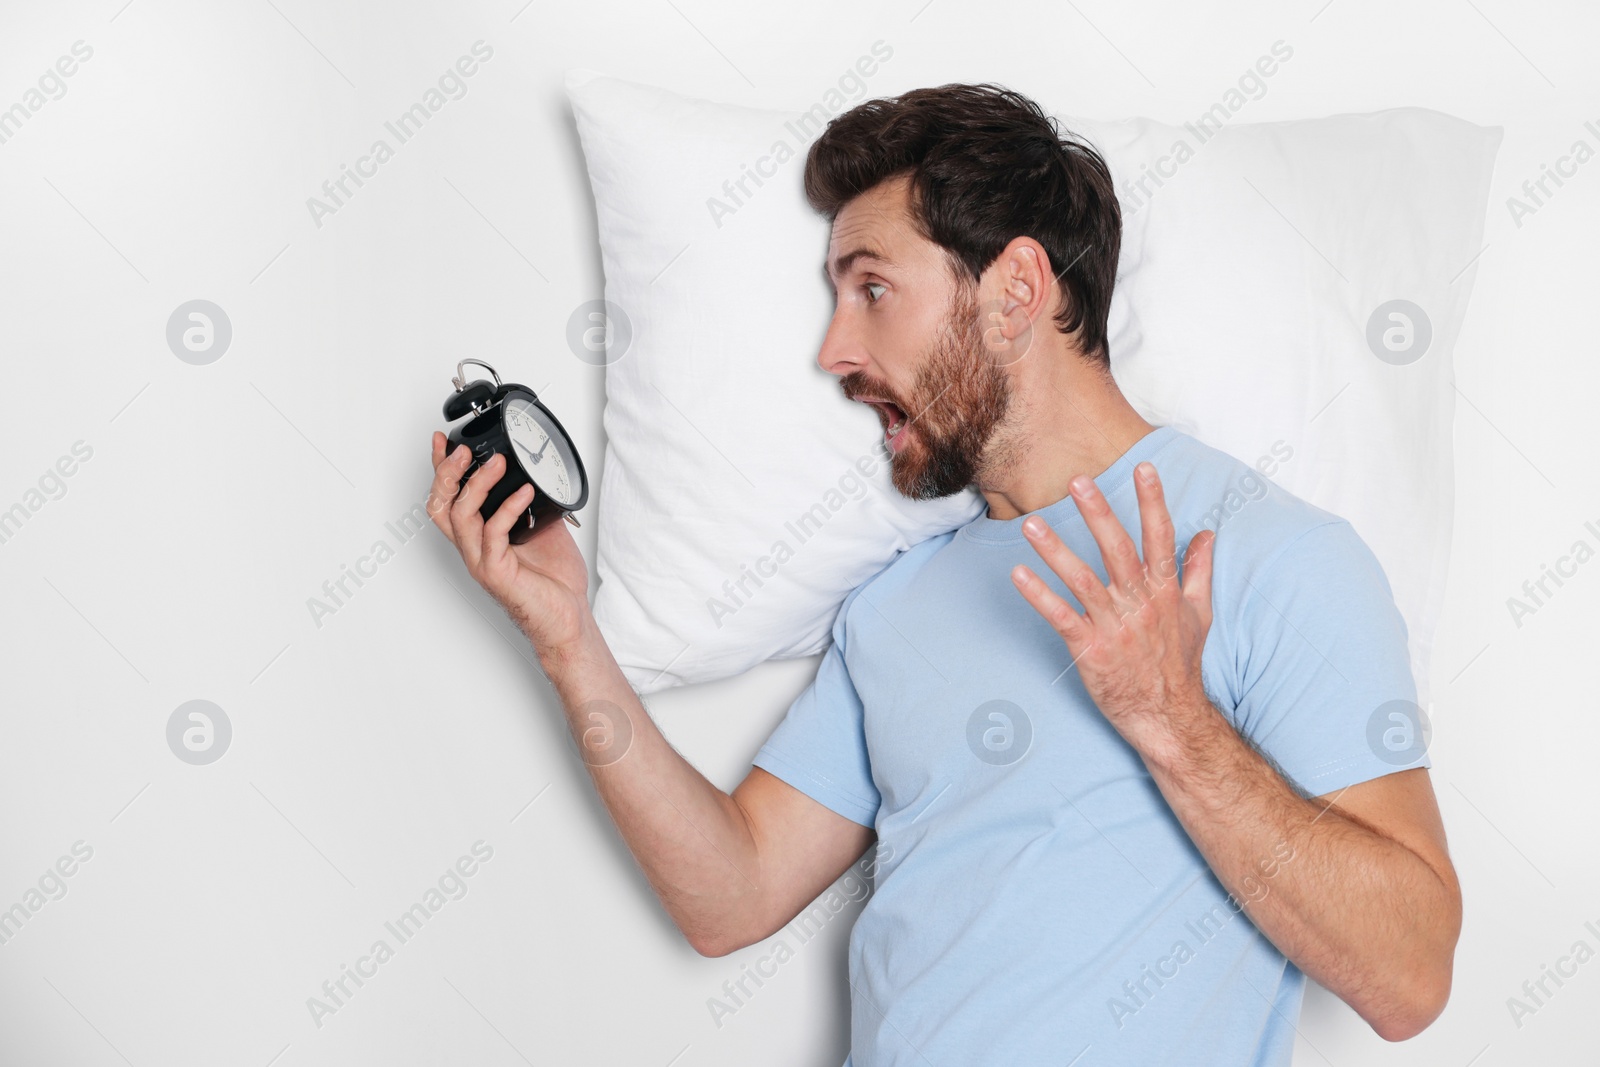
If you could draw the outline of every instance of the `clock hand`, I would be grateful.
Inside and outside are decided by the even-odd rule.
[[[551,438],[547,436],[545,441],[537,453],[533,455],[533,459],[536,463],[541,461],[543,453],[549,446],[551,442]]]

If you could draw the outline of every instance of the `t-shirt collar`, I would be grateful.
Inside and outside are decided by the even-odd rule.
[[[991,519],[985,511],[958,531],[958,536],[974,541],[996,544],[1027,541],[1021,526],[1029,514],[1037,514],[1053,529],[1059,530],[1065,522],[1078,518],[1077,506],[1069,494],[1037,511],[1006,520]],[[1156,427],[1132,445],[1126,452],[1095,478],[1096,485],[1107,498],[1131,478],[1135,467],[1155,454],[1179,433],[1174,426]]]

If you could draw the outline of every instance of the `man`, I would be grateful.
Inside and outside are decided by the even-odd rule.
[[[844,601],[815,681],[793,704],[732,796],[717,790],[663,741],[612,657],[589,614],[585,565],[562,523],[513,548],[506,532],[532,493],[524,489],[485,524],[477,511],[502,468],[496,460],[454,492],[469,458],[435,433],[431,511],[470,569],[527,633],[577,735],[622,749],[587,759],[596,788],[667,910],[698,952],[718,956],[771,936],[877,841],[884,861],[850,940],[851,1067],[909,1064],[1288,1064],[1306,975],[1343,997],[1384,1039],[1406,1040],[1437,1018],[1448,997],[1461,903],[1424,757],[1398,768],[1369,739],[1369,724],[1386,704],[1414,699],[1404,628],[1380,565],[1349,524],[1264,482],[1251,467],[1136,413],[1111,378],[1105,329],[1120,240],[1120,216],[1107,168],[1092,148],[1063,137],[1032,101],[993,86],[949,85],[865,103],[832,121],[806,159],[805,192],[833,224],[825,267],[837,304],[817,360],[851,396],[881,411],[894,484],[906,496],[933,498],[977,486],[988,514],[903,552]],[[1176,531],[1196,531],[1179,565]]]

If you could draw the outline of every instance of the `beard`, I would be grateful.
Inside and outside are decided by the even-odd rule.
[[[885,398],[906,413],[907,421],[897,436],[905,439],[897,452],[885,442],[880,445],[889,454],[892,483],[900,494],[912,499],[929,500],[955,495],[974,483],[986,463],[986,449],[1010,407],[1010,379],[988,355],[973,293],[963,288],[919,365],[909,395],[900,394],[856,371],[842,378],[840,384],[847,396],[861,394]]]

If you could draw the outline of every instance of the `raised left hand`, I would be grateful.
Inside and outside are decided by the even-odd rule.
[[[1023,596],[1062,637],[1091,698],[1124,738],[1142,750],[1145,742],[1168,735],[1173,717],[1209,706],[1201,676],[1201,655],[1211,620],[1211,579],[1215,533],[1204,529],[1193,538],[1185,555],[1180,585],[1173,526],[1154,466],[1144,461],[1134,471],[1142,531],[1143,559],[1093,480],[1080,474],[1070,485],[1071,494],[1099,548],[1108,574],[1108,586],[1036,515],[1024,521],[1023,530],[1038,553],[1087,611],[1081,615],[1024,564],[1013,568],[1012,577]]]

